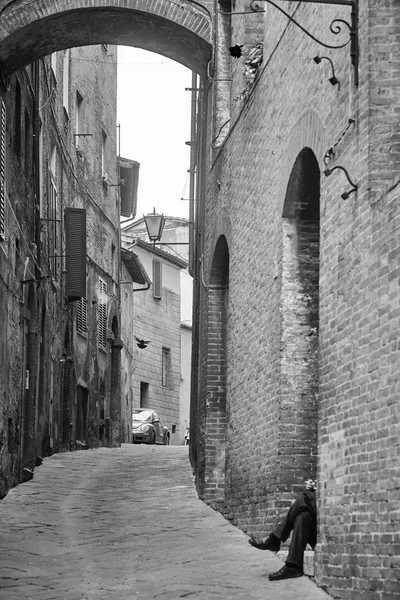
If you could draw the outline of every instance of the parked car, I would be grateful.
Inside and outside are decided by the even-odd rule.
[[[157,412],[151,409],[138,409],[133,410],[132,419],[132,443],[162,444],[167,445],[170,443],[170,433],[168,427],[164,426],[161,418]]]

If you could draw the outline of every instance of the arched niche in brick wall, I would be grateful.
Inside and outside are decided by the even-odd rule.
[[[293,173],[293,168],[298,156],[305,148],[309,148],[313,153],[318,164],[322,167],[322,160],[326,150],[327,146],[325,131],[322,120],[316,110],[312,109],[307,109],[299,119],[289,134],[286,148],[282,160],[282,167],[280,176],[281,180],[279,194],[279,201],[281,210],[283,211],[286,200],[288,185]]]
[[[226,380],[227,376],[227,320],[229,285],[229,250],[225,236],[221,235],[218,239],[214,251],[207,294],[207,347],[206,382],[205,437],[207,441],[204,458],[205,464],[204,499],[212,504],[224,501],[225,475],[226,428],[227,422],[226,404],[227,400]]]
[[[318,370],[319,288],[320,171],[317,159],[311,148],[304,148],[298,155],[294,163],[287,187],[282,217],[281,298],[280,383],[280,425],[279,438],[282,476],[293,485],[300,484],[308,477],[316,477],[317,453],[318,408],[317,404],[319,379]]]
[[[90,0],[60,0],[52,2],[38,1],[27,9],[25,0],[16,0],[11,3],[0,1],[0,61],[4,75],[8,75],[42,57],[57,51],[73,47],[98,44],[129,45],[155,52],[177,61],[195,72],[204,75],[212,53],[212,20],[206,2],[193,2],[189,0],[154,2],[150,0],[133,1],[123,6],[120,0],[97,0],[95,4]]]

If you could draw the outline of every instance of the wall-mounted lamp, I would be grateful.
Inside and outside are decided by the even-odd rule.
[[[331,65],[332,71],[332,75],[329,79],[329,81],[332,85],[333,86],[337,85],[340,81],[336,78],[335,73],[334,66],[332,61],[329,57],[323,56],[321,57],[317,55],[313,59],[316,64],[320,64],[323,59],[328,60]]]
[[[344,167],[340,166],[336,166],[330,169],[328,167],[324,172],[325,177],[326,176],[330,176],[334,171],[338,169],[343,171],[345,174],[349,183],[352,187],[351,189],[340,195],[344,199],[348,199],[350,195],[351,194],[357,191],[358,188],[356,184],[353,183],[347,171]]]
[[[165,219],[163,214],[157,214],[154,207],[153,212],[143,216],[150,241],[153,242],[155,248],[157,241],[159,246],[182,245],[189,245],[189,242],[160,242],[162,236],[165,223]]]
[[[161,239],[165,222],[164,214],[158,214],[155,212],[155,208],[153,208],[153,212],[147,215],[143,215],[149,239],[154,244]]]

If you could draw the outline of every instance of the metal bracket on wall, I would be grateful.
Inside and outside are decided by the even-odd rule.
[[[342,32],[342,25],[345,25],[349,30],[350,38],[344,44],[338,45],[330,45],[320,40],[308,31],[297,21],[277,4],[272,0],[251,0],[250,7],[252,13],[265,12],[260,3],[265,2],[273,6],[282,13],[308,36],[316,42],[326,48],[335,49],[343,48],[350,43],[350,55],[352,64],[354,68],[354,82],[357,86],[359,81],[358,72],[359,53],[358,36],[358,4],[359,0],[302,0],[302,4],[323,4],[348,6],[351,8],[350,23],[340,18],[335,18],[330,25],[330,30],[333,34],[337,35]],[[250,14],[248,10],[243,12],[230,13],[232,16],[236,14]],[[286,0],[276,0],[277,2]]]
[[[328,168],[324,171],[324,175],[328,177],[336,170],[340,170],[344,172],[347,179],[349,183],[352,187],[351,189],[341,194],[342,199],[348,199],[350,195],[351,194],[356,192],[358,188],[358,187],[351,179],[347,170],[342,166],[336,165],[338,166],[336,166],[332,168]]]

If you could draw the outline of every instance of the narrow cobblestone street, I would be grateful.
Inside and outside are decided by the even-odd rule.
[[[283,565],[273,553],[257,551],[247,543],[247,536],[197,498],[186,446],[136,446],[125,444],[119,449],[104,449],[58,454],[46,459],[35,471],[34,479],[13,489],[0,503],[1,537],[0,600],[116,600],[134,598],[173,600],[181,598],[222,599],[325,600],[329,597],[307,577],[271,583],[266,575]]]

